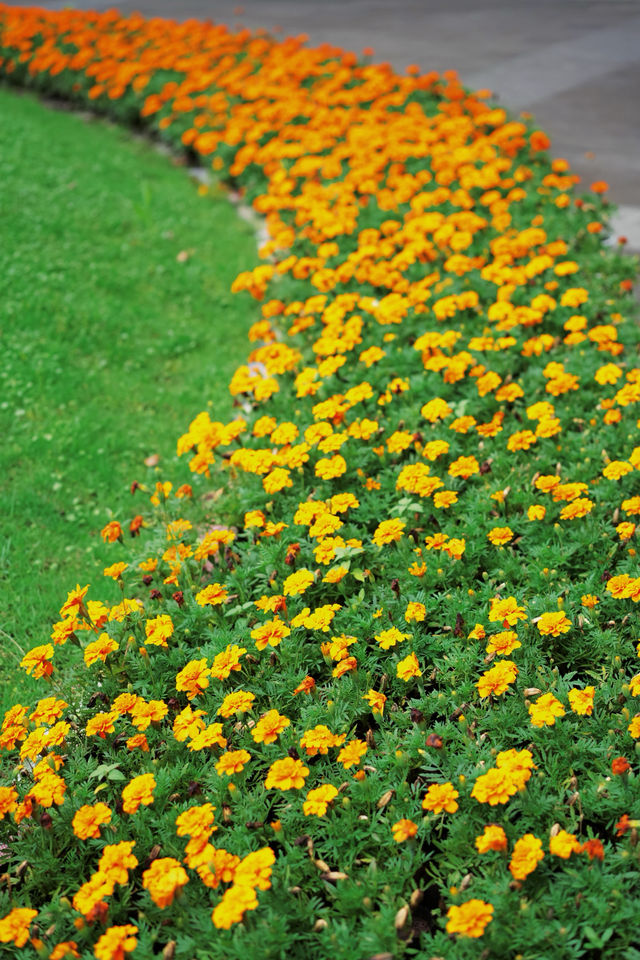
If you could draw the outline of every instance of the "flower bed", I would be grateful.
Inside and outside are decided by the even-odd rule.
[[[640,385],[630,259],[606,247],[606,184],[581,197],[565,161],[549,161],[545,135],[463,89],[454,74],[396,73],[327,46],[314,49],[193,21],[185,24],[105,13],[49,13],[0,6],[0,71],[10,79],[143,125],[204,158],[267,218],[265,262],[236,280],[235,292],[261,301],[263,318],[251,329],[252,352],[233,378],[234,414],[200,412],[177,443],[185,465],[151,489],[134,482],[134,517],[108,523],[101,535],[114,544],[114,563],[104,571],[122,585],[122,602],[110,608],[80,584],[70,592],[50,638],[27,654],[22,666],[44,683],[42,700],[10,709],[1,725],[3,850],[0,938],[10,955],[191,958],[298,957],[636,957],[632,890],[638,882],[638,641],[635,531]]]

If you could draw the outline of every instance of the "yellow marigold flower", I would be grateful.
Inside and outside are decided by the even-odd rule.
[[[449,813],[453,813],[457,810],[459,806],[456,799],[459,795],[451,783],[447,782],[442,784],[433,784],[428,788],[425,796],[422,802],[422,808],[431,811],[435,814],[445,811]]]
[[[256,743],[271,743],[275,742],[278,736],[283,729],[290,725],[290,719],[280,713],[274,709],[264,715],[251,730],[252,737]]]
[[[418,828],[414,822],[408,819],[402,819],[393,824],[392,831],[395,842],[400,843],[416,835]]]
[[[112,814],[110,808],[104,802],[92,805],[82,805],[75,814],[72,821],[72,828],[75,835],[80,839],[85,840],[89,838],[100,838],[100,825],[110,823]]]
[[[563,859],[569,859],[572,853],[577,853],[581,852],[581,845],[578,841],[575,835],[561,829],[556,835],[551,837],[549,843],[549,852],[553,855],[557,856]]]
[[[484,827],[483,834],[475,838],[475,845],[479,853],[485,853],[489,851],[503,851],[507,849],[507,838],[504,830],[500,825],[491,824]]]
[[[557,636],[570,630],[572,624],[563,611],[549,612],[543,614],[538,618],[537,625],[540,634],[545,635]]]
[[[222,754],[215,766],[216,770],[219,775],[231,776],[242,771],[247,762],[252,758],[249,752],[243,749],[232,751]]]
[[[79,958],[80,954],[78,952],[76,941],[62,941],[55,945],[49,956],[48,960],[69,960],[69,958]]]
[[[583,689],[573,688],[568,693],[568,697],[571,708],[574,712],[580,715],[591,715],[593,711],[593,704],[595,691],[595,687],[588,686]]]
[[[353,739],[348,742],[340,751],[336,760],[342,764],[346,770],[353,766],[358,766],[366,753],[368,748],[366,742],[359,739]]]
[[[479,472],[479,465],[477,459],[473,456],[460,456],[450,464],[448,471],[449,475],[453,477],[458,477],[467,478],[474,474]]]
[[[531,724],[535,727],[550,726],[555,724],[556,717],[562,717],[565,713],[565,708],[559,700],[551,693],[547,693],[538,697],[536,701],[529,706],[528,711],[531,718]]]
[[[518,788],[508,769],[491,769],[477,778],[472,791],[471,796],[481,803],[487,803],[492,806],[504,803],[517,792]]]
[[[264,477],[262,482],[265,492],[269,494],[274,494],[287,487],[293,486],[293,481],[288,469],[277,467],[270,472]]]
[[[510,436],[507,442],[507,449],[512,452],[523,450],[527,450],[537,442],[537,435],[528,429],[518,431]]]
[[[209,605],[214,606],[220,605],[226,603],[228,596],[227,588],[218,583],[213,583],[208,585],[202,590],[197,593],[195,597],[196,603],[201,606]]]
[[[606,465],[602,472],[605,478],[617,480],[633,471],[633,466],[629,463],[625,461],[619,461],[612,461]]]
[[[326,812],[330,803],[338,794],[337,788],[329,784],[324,784],[317,788],[311,790],[307,793],[307,797],[303,805],[303,811],[306,816],[312,815],[323,816]]]
[[[214,926],[218,929],[229,929],[233,924],[241,922],[246,911],[254,909],[258,906],[258,900],[254,889],[244,885],[238,886],[234,884],[225,891],[222,899],[213,910],[211,917]]]
[[[234,714],[247,712],[251,710],[255,699],[255,693],[240,690],[229,694],[225,697],[216,714],[226,718]]]
[[[45,725],[51,725],[62,715],[68,704],[64,701],[53,696],[39,700],[36,706],[29,716],[28,720],[38,726]],[[6,726],[3,722],[3,730]],[[25,717],[23,712],[22,717]]]
[[[132,924],[109,927],[94,945],[94,956],[99,960],[124,960],[125,952],[131,952],[137,947],[137,939],[135,935],[138,931],[138,927]]]
[[[106,633],[101,633],[97,640],[86,645],[83,656],[86,667],[98,661],[105,662],[108,655],[113,652],[119,650],[119,644]]]
[[[620,523],[616,526],[616,531],[621,540],[624,541],[629,540],[634,534],[636,527],[634,523],[627,521]]]
[[[48,643],[34,647],[22,658],[20,665],[26,672],[29,675],[33,674],[34,679],[38,679],[44,676],[50,676],[53,671],[53,666],[49,661],[52,659],[54,652],[52,644]]]
[[[506,656],[512,653],[516,649],[522,647],[515,631],[503,631],[490,637],[486,650],[489,653],[494,653],[500,656]]]
[[[466,549],[466,542],[464,538],[451,538],[442,546],[443,552],[447,553],[452,559],[459,559],[464,553]]]
[[[151,805],[154,801],[153,794],[156,784],[153,774],[148,773],[134,777],[122,790],[123,812],[133,814],[138,810],[141,805]]]
[[[395,627],[391,627],[375,635],[375,639],[381,649],[386,650],[391,648],[407,639],[409,639],[411,635],[402,633]]]
[[[632,737],[632,738],[636,739],[640,738],[640,714],[636,714],[631,721],[627,728],[628,731]]]
[[[482,936],[487,926],[492,919],[494,910],[494,906],[479,899],[472,899],[458,906],[452,904],[447,913],[447,924],[446,929],[448,934],[456,934],[461,937],[477,938]]]
[[[346,734],[338,735],[332,734],[326,725],[321,724],[304,733],[300,741],[300,746],[305,749],[308,756],[312,757],[318,754],[326,755],[329,748],[341,745],[346,738]]]
[[[304,786],[304,782],[309,773],[309,769],[305,766],[301,760],[288,757],[272,762],[265,783],[266,789],[273,788],[282,790],[295,789],[300,789]]]
[[[526,620],[527,616],[524,611],[524,608],[519,606],[515,597],[509,597],[502,599],[496,597],[491,599],[491,606],[488,619],[492,622],[497,622],[501,621],[504,627],[511,626],[515,626],[518,620]]]
[[[301,569],[293,573],[286,578],[283,585],[283,594],[286,596],[293,596],[303,594],[314,581],[315,578],[313,572],[305,568]]]
[[[532,872],[536,869],[538,862],[544,858],[544,853],[542,850],[542,841],[529,833],[520,838],[516,841],[509,866],[510,871],[516,880],[523,880]]]
[[[251,631],[251,637],[255,640],[255,644],[258,650],[263,650],[268,645],[275,647],[279,645],[283,639],[290,635],[290,628],[281,620],[277,616],[275,618],[262,624]]]
[[[176,690],[186,692],[189,701],[204,691],[209,685],[209,681],[210,669],[208,668],[206,659],[190,661],[176,676]]]
[[[587,498],[577,498],[565,506],[560,512],[559,519],[563,520],[567,519],[571,520],[576,519],[580,519],[590,513],[595,505],[593,501]]]
[[[387,698],[383,693],[370,689],[367,694],[363,695],[362,699],[366,699],[372,709],[372,713],[378,713],[382,716],[383,715],[384,707]]]
[[[425,605],[419,602],[411,601],[408,604],[404,615],[406,622],[423,622],[426,617],[426,609]]]
[[[222,680],[227,678],[232,672],[240,670],[240,661],[243,655],[247,652],[245,648],[241,648],[234,644],[230,644],[222,651],[215,656],[210,670],[210,674],[217,679]]]
[[[316,462],[314,473],[317,477],[327,480],[336,478],[346,473],[347,467],[346,460],[339,453],[330,458],[322,458]]]
[[[38,914],[37,910],[26,908],[13,908],[9,913],[0,919],[0,943],[12,943],[17,947],[23,947],[29,938],[29,927],[31,922]]]
[[[389,520],[385,520],[380,523],[373,534],[372,541],[376,545],[381,547],[391,542],[398,541],[402,538],[406,523],[398,518],[394,518]]]
[[[412,678],[422,676],[422,674],[416,654],[412,652],[397,664],[396,669],[397,677],[404,681],[407,682]]]
[[[452,408],[443,399],[436,397],[424,404],[421,409],[421,415],[427,420],[432,423],[445,418],[451,414]]]
[[[515,663],[510,660],[504,660],[496,664],[488,670],[483,673],[476,685],[481,699],[492,695],[502,695],[514,681],[518,673],[518,669]]]
[[[127,568],[128,564],[125,562],[117,562],[103,569],[103,574],[105,577],[109,577],[115,580],[120,579],[122,574]]]
[[[507,527],[495,527],[490,530],[487,536],[493,545],[502,546],[513,539],[514,534],[510,527],[506,526]]]
[[[168,708],[164,701],[154,700],[146,702],[140,697],[130,711],[132,724],[141,732],[147,729],[153,723],[159,723],[168,712]]]
[[[145,622],[146,643],[150,645],[155,645],[167,647],[167,639],[171,637],[174,631],[174,625],[169,615],[164,614]]]
[[[539,504],[533,504],[528,507],[527,513],[528,521],[543,520],[546,514],[546,509],[543,505]]]

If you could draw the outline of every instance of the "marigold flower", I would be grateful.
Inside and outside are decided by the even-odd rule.
[[[462,937],[477,938],[482,936],[487,926],[492,919],[494,910],[493,905],[478,899],[472,899],[458,906],[452,904],[447,913],[447,922],[446,929],[449,934],[456,934]]]
[[[507,527],[495,527],[486,535],[493,545],[500,546],[504,545],[513,539],[514,534],[510,527],[506,526]]]
[[[29,927],[31,922],[37,915],[39,911],[29,908],[13,908],[9,913],[0,919],[0,943],[12,943],[17,947],[23,947],[29,938]]]
[[[309,773],[309,769],[305,766],[301,760],[287,757],[282,759],[274,761],[271,765],[265,783],[266,789],[273,788],[282,790],[293,789],[300,789],[304,786],[304,782]]]
[[[101,531],[101,536],[104,542],[114,542],[119,539],[121,540],[123,535],[121,525],[116,521],[110,521]]]
[[[248,886],[234,884],[226,890],[221,901],[214,909],[211,916],[214,926],[219,929],[229,929],[235,923],[241,922],[245,912],[254,909],[258,906],[258,900],[254,889]]]
[[[568,692],[568,697],[571,709],[577,714],[590,716],[593,711],[593,704],[595,691],[595,687],[588,686],[583,689],[573,688]]]
[[[195,599],[196,603],[201,606],[216,606],[226,603],[228,597],[228,593],[226,587],[218,583],[214,583],[208,585],[196,594]]]
[[[387,697],[382,693],[371,689],[361,698],[367,700],[372,709],[372,713],[379,713],[382,717]]]
[[[128,871],[134,869],[138,864],[137,858],[132,854],[132,850],[135,845],[135,841],[123,841],[118,843],[105,846],[98,864],[98,872],[103,878],[107,878],[111,884],[125,885],[128,881]]]
[[[518,673],[518,669],[515,663],[510,660],[504,660],[499,662],[483,673],[476,685],[481,699],[493,695],[502,695],[514,681]]]
[[[247,762],[251,759],[251,755],[246,750],[242,749],[241,750],[231,751],[223,753],[216,764],[216,770],[219,775],[233,776],[234,774],[242,771]]]
[[[537,838],[532,834],[528,833],[516,841],[509,866],[510,871],[516,880],[523,880],[532,872],[536,869],[538,862],[544,858],[544,853],[542,850],[542,841]]]
[[[393,824],[392,828],[393,838],[395,842],[400,843],[416,835],[418,828],[414,822],[408,819],[402,819]]]
[[[617,757],[612,760],[611,765],[612,775],[621,775],[628,771],[632,767],[629,763],[626,758],[621,756],[622,757]]]
[[[551,693],[547,693],[538,697],[536,701],[529,706],[528,711],[531,718],[531,724],[535,727],[550,726],[555,724],[556,717],[562,717],[565,713],[565,708],[559,700]]]
[[[226,718],[234,714],[247,712],[251,710],[255,699],[255,694],[247,691],[240,690],[229,694],[225,697],[216,714]]]
[[[146,644],[167,647],[167,639],[173,635],[174,627],[171,616],[164,614],[145,622]]]
[[[524,607],[519,607],[515,597],[508,597],[503,599],[496,597],[491,599],[491,606],[488,619],[492,622],[497,622],[502,621],[504,627],[511,626],[515,626],[518,620],[526,620],[527,616],[524,611]]]
[[[124,953],[133,951],[138,943],[135,935],[138,931],[138,927],[132,924],[109,927],[94,945],[94,956],[99,960],[124,960]]]
[[[399,679],[407,682],[414,677],[420,677],[422,674],[416,654],[412,652],[402,660],[397,663],[396,668],[396,673]]]
[[[306,800],[303,804],[303,811],[306,816],[312,815],[323,816],[326,812],[330,803],[338,794],[337,788],[329,784],[324,784],[317,788],[310,790],[307,794]]]
[[[29,675],[33,674],[34,679],[38,679],[44,676],[50,676],[53,671],[53,666],[49,661],[52,659],[54,652],[52,644],[48,644],[50,643],[34,647],[22,658],[20,665],[26,672]]]
[[[336,760],[342,764],[345,769],[349,769],[350,767],[359,765],[362,759],[366,753],[368,748],[366,742],[359,739],[354,739],[349,741],[340,751]]]
[[[79,839],[100,838],[100,825],[110,823],[112,815],[110,808],[105,803],[97,803],[92,806],[88,805],[81,806],[75,814],[72,821],[72,828],[74,833]]]
[[[577,853],[581,852],[581,845],[577,840],[576,836],[564,830],[560,830],[557,834],[551,837],[549,843],[549,852],[553,855],[557,856],[563,859],[568,859],[572,853]]]
[[[563,610],[555,612],[548,612],[543,614],[538,618],[537,625],[540,634],[545,635],[558,636],[569,631],[572,625],[571,621],[567,617]]]
[[[156,784],[153,774],[147,773],[133,778],[122,790],[123,810],[126,813],[135,813],[141,805],[150,805],[154,802],[153,794]]]
[[[422,802],[423,809],[432,811],[435,815],[444,811],[449,813],[453,813],[457,810],[459,806],[455,799],[460,795],[451,783],[447,782],[442,784],[433,784],[428,788],[425,796]]]
[[[256,642],[255,644],[258,650],[263,650],[268,645],[275,647],[279,645],[283,639],[290,635],[291,631],[289,627],[281,620],[276,617],[255,628],[251,632],[251,636]]]
[[[380,523],[373,534],[372,541],[376,545],[381,547],[392,542],[399,541],[402,537],[406,523],[398,518],[394,518],[389,520],[385,520]]]
[[[190,661],[176,676],[176,690],[181,691],[185,691],[189,700],[191,700],[204,691],[209,685],[209,677],[211,672],[207,665],[206,659]]]
[[[491,824],[484,827],[483,834],[475,838],[475,845],[479,853],[485,853],[489,851],[503,851],[507,849],[507,839],[505,831],[501,826],[495,824]]]
[[[143,872],[142,879],[144,889],[148,890],[151,897],[155,904],[162,909],[170,905],[176,895],[188,881],[188,875],[179,862],[173,858],[167,857],[154,860],[149,868]]]

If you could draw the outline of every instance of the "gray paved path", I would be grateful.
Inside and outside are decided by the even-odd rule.
[[[587,186],[595,180],[606,179],[611,186],[610,198],[621,207],[614,228],[628,237],[632,248],[640,251],[640,0],[243,0],[122,0],[115,3],[122,11],[184,19],[193,16],[251,28],[264,27],[285,35],[309,34],[309,43],[329,42],[360,53],[367,46],[373,47],[376,60],[389,61],[400,71],[413,62],[425,70],[457,69],[464,84],[491,89],[510,109],[530,111],[551,138],[553,155],[566,157]],[[105,1],[63,3],[58,0],[40,0],[39,5],[50,9],[67,5],[103,9],[115,5]]]

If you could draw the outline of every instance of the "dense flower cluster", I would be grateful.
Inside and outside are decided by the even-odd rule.
[[[451,955],[451,937],[461,956],[579,956],[602,947],[621,957],[631,943],[633,907],[622,888],[637,883],[637,742],[640,738],[640,693],[635,471],[640,469],[640,335],[631,317],[631,263],[601,244],[607,218],[602,185],[582,198],[565,160],[548,160],[546,136],[461,86],[456,76],[409,70],[405,77],[329,46],[315,48],[194,21],[182,24],[116,13],[46,12],[0,6],[0,72],[10,80],[60,94],[124,120],[139,119],[170,143],[187,147],[237,186],[267,224],[261,264],[239,275],[233,288],[255,314],[248,357],[229,384],[235,413],[218,421],[205,408],[178,440],[175,478],[132,484],[137,510],[101,530],[115,557],[103,573],[123,589],[119,603],[105,603],[86,585],[71,590],[50,635],[26,653],[21,665],[43,688],[38,701],[13,705],[2,720],[0,942],[39,956],[215,958],[286,955],[351,960],[356,941],[363,955]]]

